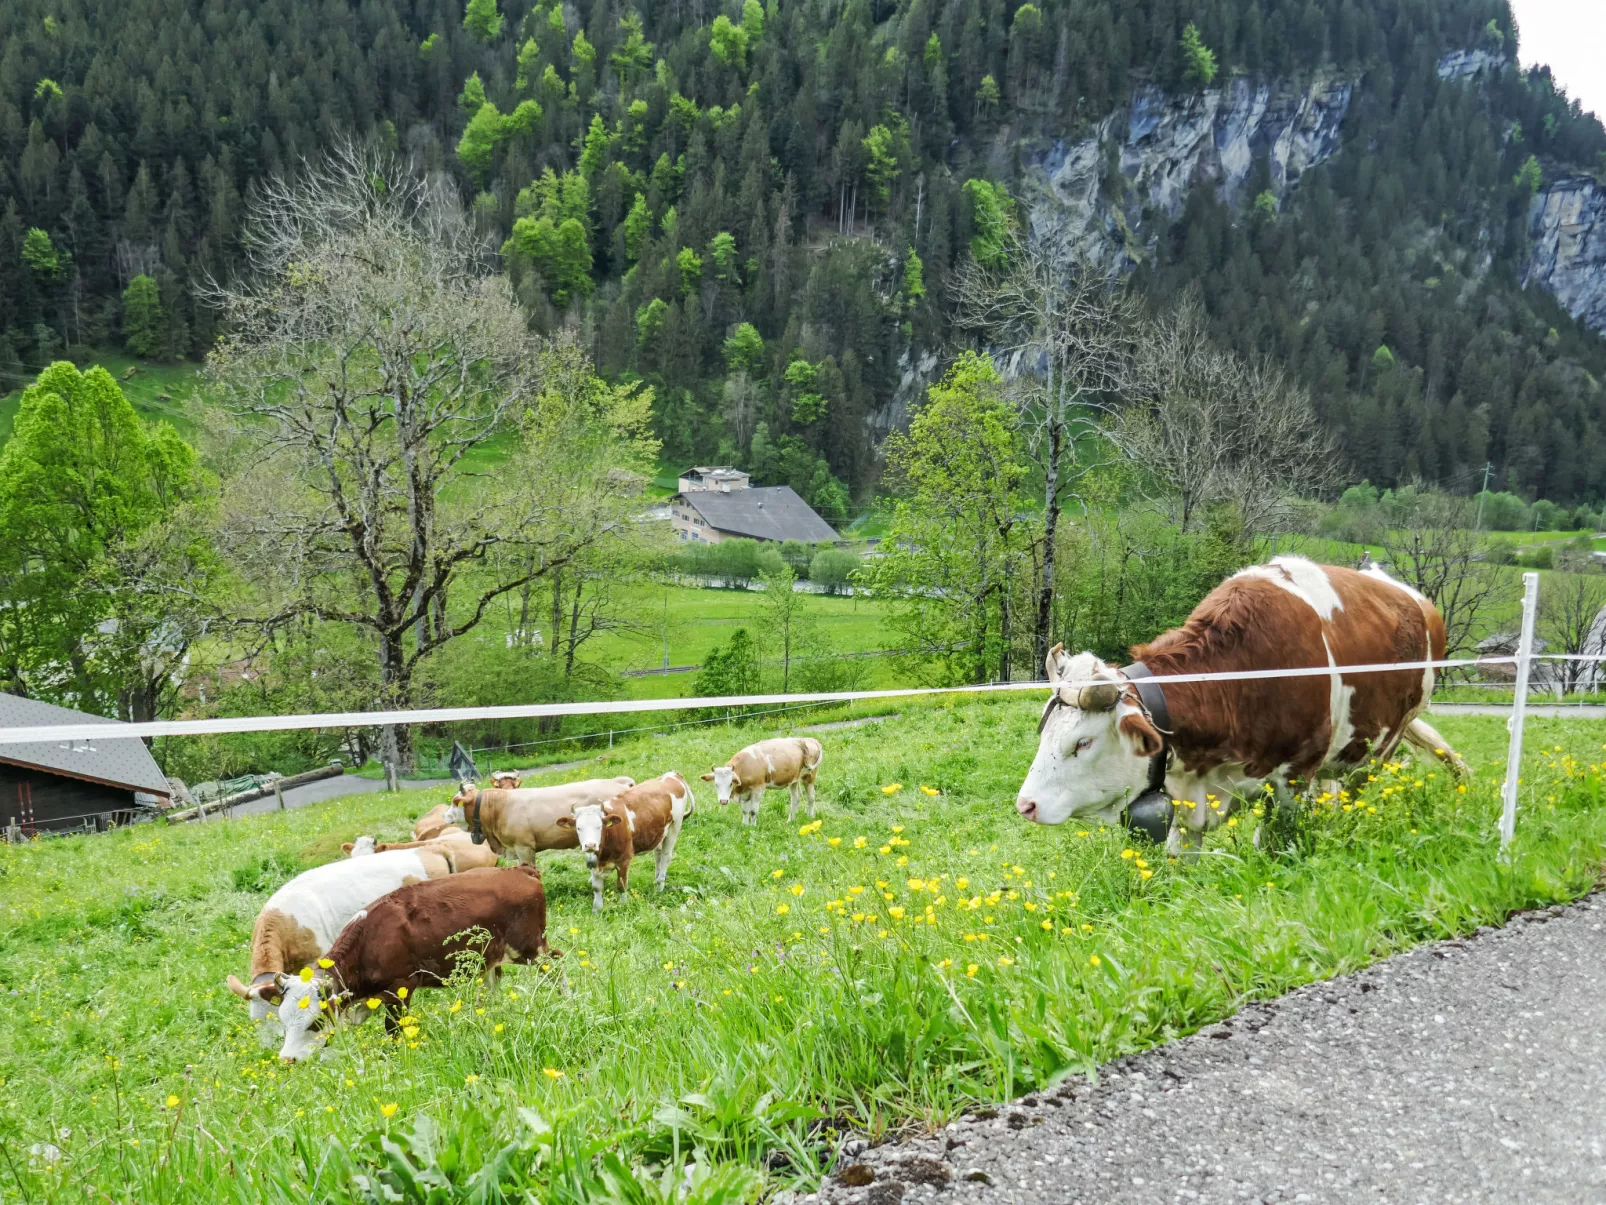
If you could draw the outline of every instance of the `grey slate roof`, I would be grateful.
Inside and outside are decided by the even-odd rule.
[[[680,503],[696,510],[710,527],[729,535],[772,541],[793,540],[814,543],[839,539],[838,534],[789,486],[748,487],[730,492],[698,491],[677,495]]]
[[[122,722],[0,692],[0,728],[73,723],[105,725],[109,729],[107,739],[97,738],[89,741],[0,744],[0,762],[36,768],[53,773],[170,798],[171,787],[144,742],[137,738],[116,739],[111,731],[123,726]]]

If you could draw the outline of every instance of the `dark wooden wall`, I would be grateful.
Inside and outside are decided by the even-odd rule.
[[[34,825],[37,830],[81,828],[87,821],[92,825],[94,816],[106,813],[126,813],[134,808],[134,796],[132,791],[51,774],[49,772],[0,763],[0,827],[10,825],[14,817],[22,824],[23,810],[21,803],[24,787],[31,792]]]

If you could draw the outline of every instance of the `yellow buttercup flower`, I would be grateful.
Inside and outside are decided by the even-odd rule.
[[[397,1103],[389,1103],[381,1106],[380,1111],[383,1116],[388,1119],[395,1115],[399,1107]]]
[[[562,1078],[566,1075],[564,1071],[549,1067],[543,1068],[543,1073],[548,1079],[557,1080]]]
[[[905,914],[905,909],[901,907],[893,907],[888,909],[888,915],[894,919],[901,919]]]
[[[978,964],[972,963],[967,965],[966,973],[967,977],[975,977],[979,970]]]
[[[319,958],[317,965],[323,969],[329,969],[333,968],[334,964],[332,960],[327,958]]]
[[[505,1025],[502,1023],[496,1023],[493,1028],[493,1033],[499,1033],[503,1032]]]
[[[1097,954],[1094,954],[1089,956],[1089,965],[1096,967],[1101,966],[1101,960]]]
[[[834,837],[826,839],[829,846],[834,847],[839,846],[842,841],[842,837]]]
[[[462,1007],[462,1003],[461,1000],[455,1000],[449,1008],[449,1012],[454,1014],[460,1011]]]
[[[299,972],[299,977],[302,982],[311,982],[314,973],[311,967],[305,967]]]
[[[479,1081],[480,1077],[476,1074],[470,1074],[465,1077],[465,1085],[471,1086]]]
[[[783,903],[777,906],[776,911],[777,915],[784,915],[788,914],[790,910],[789,905]]]
[[[805,891],[804,886],[800,883],[794,883],[790,889],[791,894],[795,896],[801,896]]]
[[[180,1102],[180,1099],[177,1095],[169,1094],[166,1099],[166,1107],[170,1108],[174,1108],[178,1106]]]
[[[409,989],[405,987],[397,988],[397,995],[399,999],[404,1000],[408,997]]]
[[[926,785],[922,784],[919,789],[926,795],[930,797],[934,797],[940,794],[940,790]]]
[[[297,1002],[297,1009],[304,1010],[310,1007],[311,1001],[311,997],[303,997]]]
[[[888,796],[895,794],[902,789],[902,784],[896,782],[884,786],[881,788],[884,794]]]

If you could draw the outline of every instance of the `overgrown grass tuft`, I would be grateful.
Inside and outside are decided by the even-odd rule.
[[[584,870],[571,854],[546,861],[552,942],[566,953],[547,967],[510,969],[496,994],[468,982],[421,995],[399,1040],[372,1025],[343,1028],[324,1059],[285,1069],[261,1046],[223,977],[244,971],[251,920],[269,890],[362,831],[397,837],[436,796],[369,796],[253,819],[44,842],[0,854],[0,1193],[35,1200],[216,1201],[749,1201],[766,1187],[817,1183],[842,1133],[934,1124],[977,1102],[1018,1094],[1215,1021],[1242,1003],[1591,889],[1606,841],[1598,725],[1534,720],[1518,840],[1509,866],[1495,859],[1501,721],[1450,717],[1441,726],[1482,770],[1464,793],[1437,770],[1405,763],[1380,768],[1357,798],[1330,801],[1305,822],[1297,851],[1271,858],[1252,848],[1250,815],[1215,839],[1212,855],[1185,867],[1112,831],[1026,826],[1009,806],[1034,746],[1035,703],[1017,698],[907,708],[900,719],[827,733],[818,824],[784,821],[784,793],[772,793],[754,830],[702,788],[662,896],[639,891],[593,918]],[[606,769],[646,777],[673,767],[692,774],[760,733],[738,727],[648,739],[614,750]]]

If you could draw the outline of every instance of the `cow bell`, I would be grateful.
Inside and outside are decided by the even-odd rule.
[[[1164,791],[1151,789],[1136,797],[1127,808],[1123,818],[1124,824],[1131,830],[1144,836],[1156,844],[1163,844],[1167,839],[1174,815],[1174,805]]]

